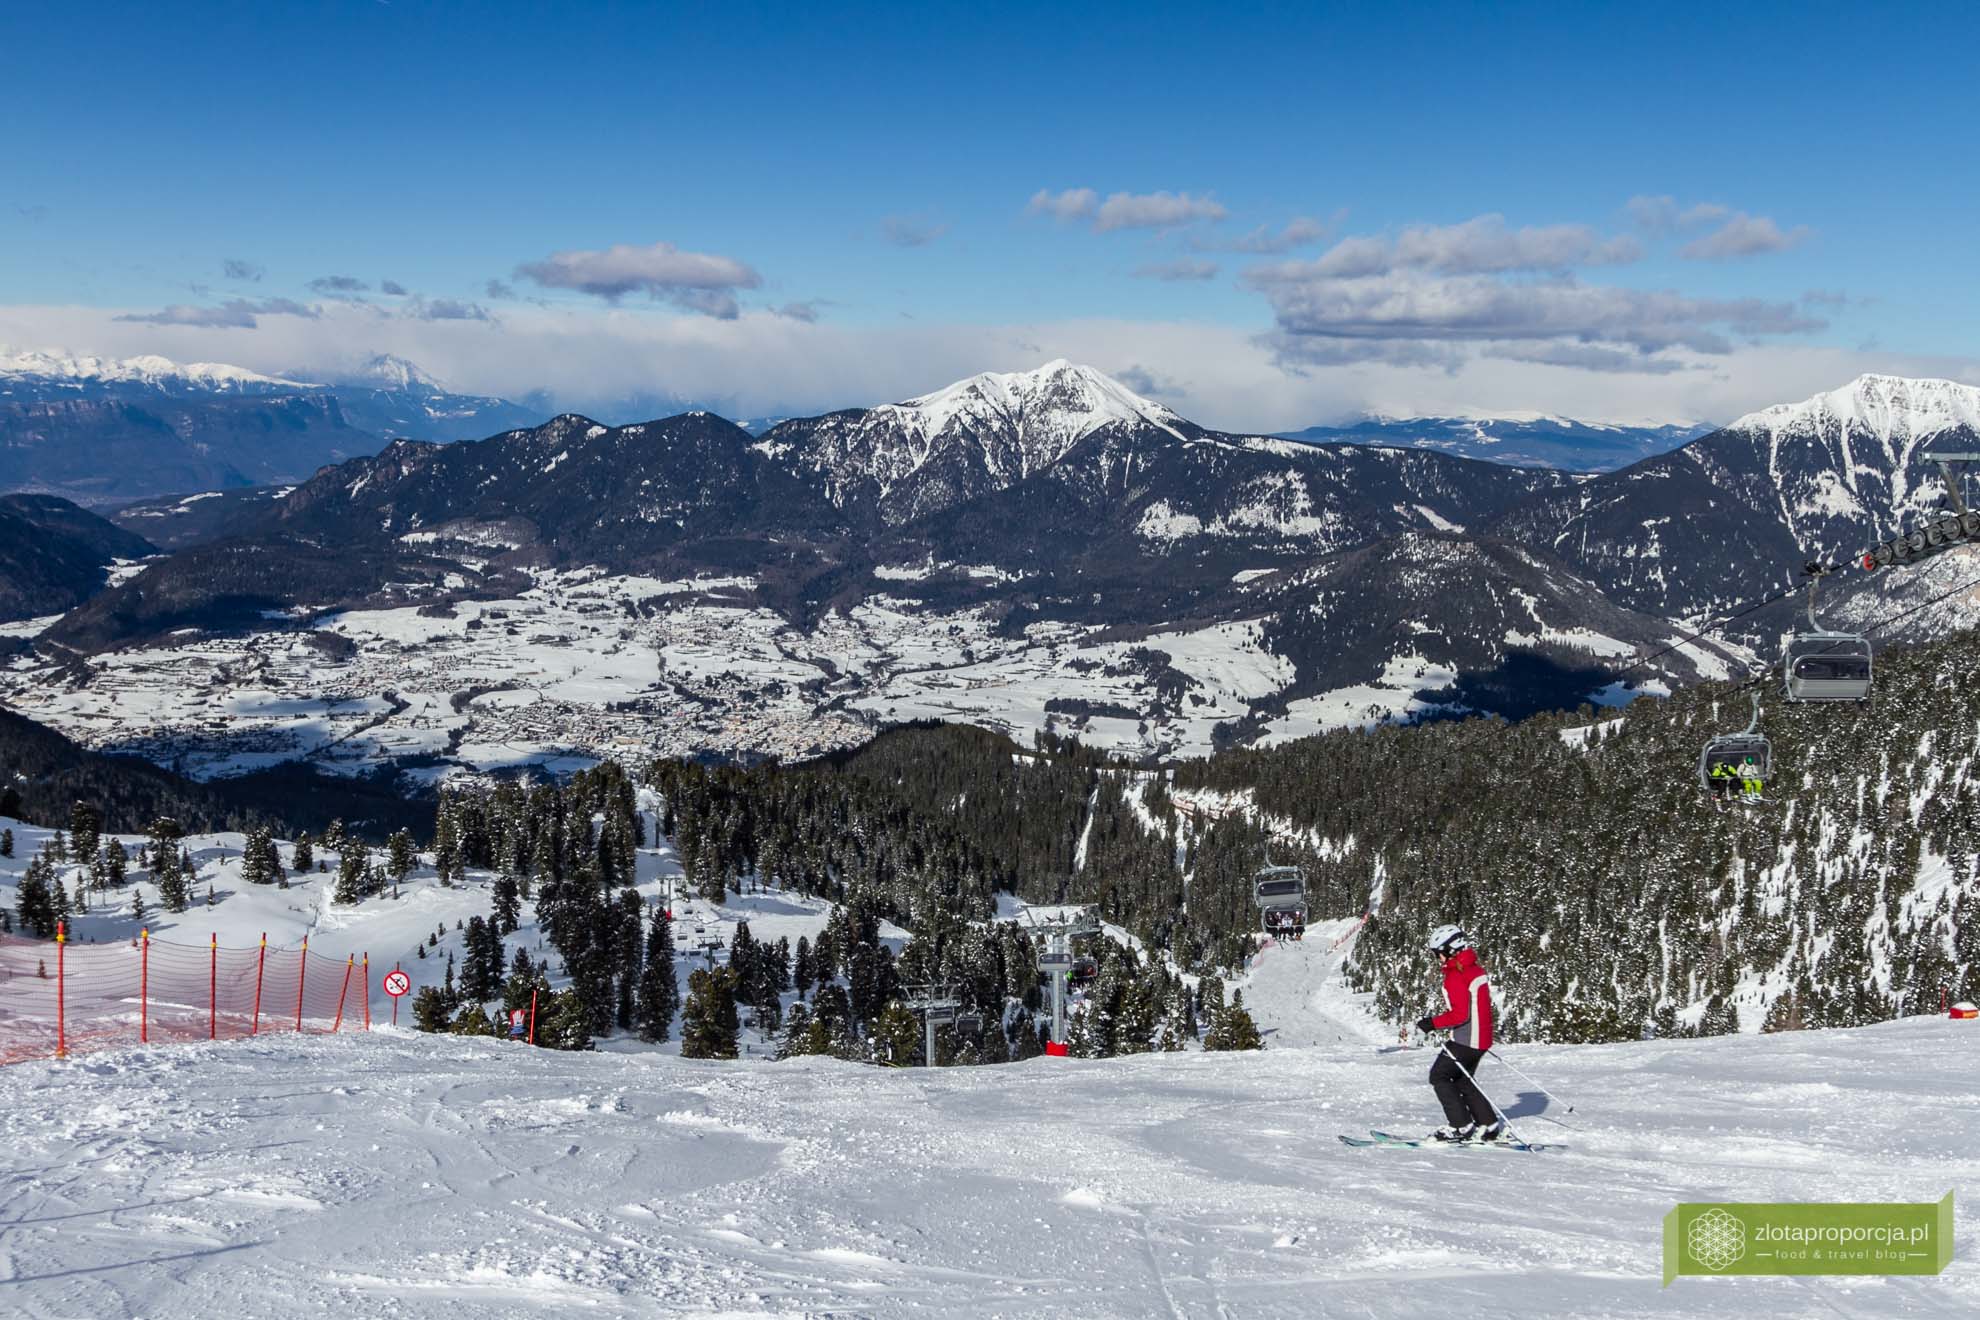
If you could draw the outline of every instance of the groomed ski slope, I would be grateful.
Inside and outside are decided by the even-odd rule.
[[[1375,1046],[1396,1044],[1398,1033],[1377,1021],[1370,1008],[1371,995],[1352,993],[1341,981],[1342,968],[1352,951],[1361,921],[1351,918],[1318,922],[1309,926],[1302,941],[1286,944],[1266,943],[1254,956],[1246,976],[1236,983],[1269,1048],[1364,1044]]]
[[[51,1318],[646,1316],[1239,1317],[1948,1316],[1980,1313],[1980,1242],[1967,1209],[1980,1171],[1980,1117],[1970,1103],[1980,1024],[1927,1019],[1851,1031],[1517,1051],[1518,1060],[1579,1105],[1571,1131],[1534,1118],[1535,1097],[1512,1107],[1561,1152],[1347,1150],[1336,1132],[1428,1127],[1427,1052],[1380,1053],[1362,1044],[908,1072],[825,1061],[702,1063],[658,1053],[560,1054],[488,1041],[389,1032],[145,1048],[0,1069],[0,1314]],[[1677,1199],[1936,1199],[1952,1188],[1962,1203],[1955,1262],[1942,1277],[1911,1280],[1693,1280],[1659,1288],[1660,1218]],[[1509,1100],[1505,1073],[1488,1064],[1483,1080]]]

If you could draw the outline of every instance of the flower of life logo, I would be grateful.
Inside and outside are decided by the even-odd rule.
[[[1712,1208],[1694,1218],[1688,1227],[1686,1241],[1689,1254],[1694,1261],[1715,1272],[1722,1271],[1739,1262],[1745,1254],[1746,1236],[1744,1225],[1734,1216],[1721,1208]]]

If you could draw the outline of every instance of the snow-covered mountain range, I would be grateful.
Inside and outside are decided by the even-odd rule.
[[[225,364],[205,363],[179,364],[153,354],[118,360],[38,351],[9,351],[0,347],[0,399],[24,400],[51,397],[89,397],[94,394],[122,394],[141,389],[163,395],[280,393],[317,387],[303,381],[274,377]]]
[[[542,413],[501,399],[454,394],[409,362],[380,354],[327,381],[265,374],[219,363],[178,364],[157,355],[118,360],[44,352],[0,352],[0,489],[51,492],[89,503],[117,503],[150,496],[297,481],[324,465],[374,451],[395,435],[451,441],[540,420]]]
[[[337,400],[350,424],[382,438],[407,438],[443,441],[478,438],[500,429],[534,424],[544,417],[543,411],[496,397],[458,394],[414,363],[389,354],[377,354],[350,369],[333,374],[326,387]]]
[[[1761,432],[1780,437],[1822,438],[1834,434],[1854,433],[1872,436],[1884,442],[1923,439],[1952,430],[1980,431],[1980,387],[1939,379],[1915,379],[1867,373],[1844,386],[1797,403],[1776,405],[1741,417],[1726,429]]]
[[[598,750],[616,738],[657,739],[670,750],[795,755],[856,741],[890,719],[960,718],[1017,731],[1049,726],[1155,756],[1427,713],[1523,712],[1738,673],[1772,650],[1791,601],[1743,621],[1739,636],[1674,647],[1689,621],[1791,587],[1805,558],[1832,554],[1938,497],[1923,439],[1965,434],[1966,387],[1870,378],[1801,408],[1772,411],[1616,473],[1579,476],[1388,445],[1299,442],[1210,431],[1087,367],[1055,361],[1030,372],[981,375],[900,403],[784,421],[758,437],[706,411],[616,428],[574,415],[458,445],[404,441],[318,472],[278,498],[162,502],[133,509],[122,525],[176,551],[69,612],[6,674],[6,694],[85,738],[156,721],[140,750],[162,758],[186,750],[175,729],[208,726],[208,687],[156,681],[184,664],[184,638],[204,636],[237,686],[297,695],[320,690],[330,663],[349,692],[396,692],[398,705],[340,707],[308,732],[282,697],[268,726],[237,701],[221,725],[258,730],[247,742],[203,735],[197,762],[220,774],[271,737],[269,755],[380,755],[489,746]],[[1933,572],[1836,583],[1838,615],[1875,620],[1922,582],[1942,592],[1970,552],[1958,550]],[[1958,600],[1879,639],[1980,614]],[[529,698],[475,695],[524,686]]]
[[[1933,451],[1980,449],[1980,388],[1947,381],[1865,375],[1836,390],[1751,414],[1679,450],[1538,498],[1501,519],[1500,532],[1549,545],[1624,605],[1667,616],[1705,615],[1792,585],[1809,559],[1851,564],[1863,549],[1940,506],[1945,488]],[[1854,578],[1836,585],[1847,593]]]
[[[1099,372],[1060,359],[1028,372],[980,374],[906,402],[782,422],[762,434],[760,450],[773,458],[790,458],[798,469],[817,476],[835,507],[874,504],[887,524],[902,524],[920,515],[1008,487],[1063,460],[1075,446],[1098,431],[1151,428],[1177,439],[1200,429]]]
[[[1488,461],[1582,472],[1614,470],[1676,448],[1715,429],[1706,424],[1628,425],[1582,421],[1547,415],[1504,417],[1393,417],[1372,414],[1347,423],[1283,433],[1289,439],[1320,443],[1353,443],[1421,448]]]

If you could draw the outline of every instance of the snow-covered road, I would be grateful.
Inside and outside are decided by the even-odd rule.
[[[1345,1149],[1336,1132],[1430,1124],[1425,1053],[1377,1053],[1364,1044],[903,1072],[825,1061],[697,1063],[662,1054],[558,1054],[499,1043],[388,1032],[137,1049],[0,1069],[0,1315],[44,1317],[470,1317],[564,1315],[1097,1317],[1966,1315],[1980,1310],[1980,1235],[1962,1223],[1955,1262],[1942,1277],[1914,1280],[1691,1280],[1659,1288],[1659,1220],[1678,1199],[1937,1199],[1950,1187],[1965,1201],[1980,1174],[1980,1117],[1969,1103],[1980,1024],[1915,1020],[1855,1031],[1517,1052],[1521,1063],[1579,1105],[1572,1132],[1533,1117],[1537,1096],[1512,1104],[1533,1134],[1564,1146],[1552,1154]],[[1481,1080],[1514,1098],[1491,1063]]]

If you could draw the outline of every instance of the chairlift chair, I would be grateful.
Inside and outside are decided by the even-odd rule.
[[[1302,934],[1306,923],[1304,875],[1297,866],[1274,866],[1267,858],[1267,863],[1254,875],[1254,902],[1260,910],[1264,932],[1269,935],[1284,933]]]
[[[1254,875],[1254,901],[1260,909],[1297,905],[1302,902],[1305,895],[1303,875],[1299,868],[1294,866],[1273,866],[1269,862]]]
[[[1787,699],[1800,702],[1839,701],[1862,701],[1868,697],[1872,684],[1873,655],[1869,641],[1860,635],[1825,632],[1797,633],[1788,640],[1783,658]]]
[[[1784,645],[1782,658],[1785,696],[1793,702],[1862,701],[1868,698],[1872,686],[1873,650],[1866,636],[1824,629],[1815,616],[1816,591],[1821,577],[1832,569],[1813,563],[1808,568],[1811,577],[1807,611],[1809,630],[1790,634]]]
[[[1746,729],[1739,733],[1718,735],[1708,740],[1700,755],[1698,771],[1701,786],[1709,792],[1715,787],[1712,771],[1719,766],[1724,766],[1738,778],[1756,777],[1764,782],[1772,778],[1773,763],[1771,742],[1757,730],[1761,711],[1758,691],[1752,694],[1752,717]],[[1747,773],[1748,761],[1757,772],[1757,776]]]

